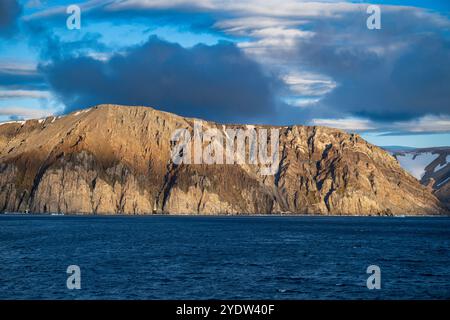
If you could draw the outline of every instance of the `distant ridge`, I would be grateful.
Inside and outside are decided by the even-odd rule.
[[[389,152],[397,159],[402,167],[413,175],[424,185],[432,187],[435,195],[443,202],[450,206],[450,147],[441,146],[443,147],[413,148],[403,147],[390,148]]]
[[[404,146],[379,146],[383,149],[387,151],[393,152],[398,151],[408,151],[418,149],[414,147]]]

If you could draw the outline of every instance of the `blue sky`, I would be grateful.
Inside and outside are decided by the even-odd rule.
[[[324,125],[362,134],[369,141],[379,145],[401,145],[421,147],[450,145],[450,1],[342,1],[248,0],[239,2],[223,0],[91,0],[87,1],[43,0],[1,0],[0,5],[0,121],[41,117],[53,114],[62,114],[101,103],[115,103],[131,105],[147,105],[186,116],[193,116],[226,123],[246,122],[282,125],[293,124]],[[81,29],[70,30],[66,27],[67,5],[76,4],[81,8]],[[381,11],[381,30],[369,30],[366,25],[368,4],[380,5]]]

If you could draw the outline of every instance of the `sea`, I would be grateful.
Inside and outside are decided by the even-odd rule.
[[[0,299],[244,299],[333,299],[450,299],[450,217],[332,217],[310,216],[72,216],[0,215]]]

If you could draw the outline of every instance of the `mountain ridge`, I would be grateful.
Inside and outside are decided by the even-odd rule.
[[[450,206],[450,147],[440,146],[442,147],[412,148],[399,148],[388,150],[399,162],[403,168],[412,174],[425,186],[429,186],[433,189],[433,193],[443,202]]]
[[[100,105],[61,117],[54,117],[17,123],[0,124],[0,212],[28,212],[42,213],[59,212],[75,214],[265,214],[386,215],[418,215],[441,214],[447,211],[430,190],[404,171],[393,157],[379,147],[370,144],[357,135],[331,128],[314,126],[253,126],[257,128],[279,128],[279,170],[275,176],[260,176],[261,166],[244,164],[215,164],[175,165],[171,158],[170,140],[175,130],[184,129],[192,131],[195,118],[187,118],[143,106]],[[225,125],[201,120],[205,127],[224,131]],[[227,125],[232,128],[244,128],[249,125]]]

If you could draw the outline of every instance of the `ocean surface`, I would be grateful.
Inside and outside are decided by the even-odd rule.
[[[24,216],[0,215],[0,299],[450,299],[450,218],[330,217],[211,217],[156,216],[140,217]],[[78,265],[81,271],[81,289],[69,290],[65,284],[69,276],[66,272],[69,265]],[[369,265],[378,265],[381,271],[381,289],[369,290],[365,283],[370,275],[365,272]]]

